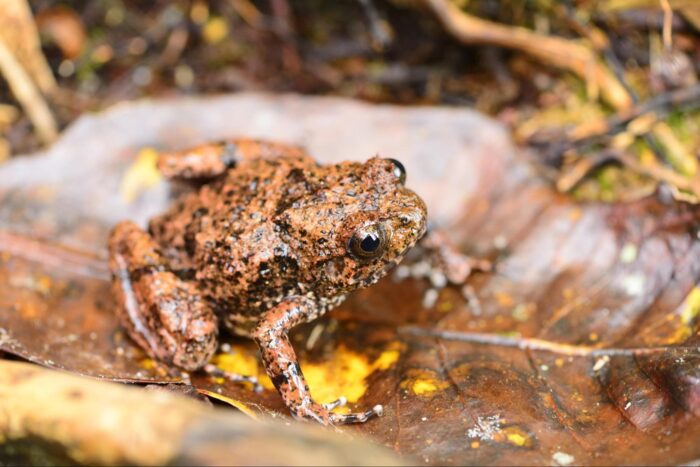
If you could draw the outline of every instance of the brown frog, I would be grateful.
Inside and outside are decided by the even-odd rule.
[[[112,230],[109,241],[110,268],[120,316],[131,337],[153,357],[189,371],[202,370],[237,381],[255,381],[250,377],[224,374],[208,362],[217,349],[219,326],[257,341],[267,373],[295,417],[331,424],[362,422],[381,413],[381,405],[362,413],[338,414],[331,410],[345,402],[343,398],[326,406],[313,401],[287,333],[299,324],[313,320],[343,301],[348,292],[372,284],[387,273],[426,232],[426,208],[424,202],[405,186],[405,168],[396,160],[375,157],[364,163],[346,162],[333,165],[319,165],[299,147],[261,141],[238,139],[160,155],[159,168],[166,177],[198,183],[199,188],[180,197],[168,211],[150,221],[148,233],[129,220],[120,223]]]

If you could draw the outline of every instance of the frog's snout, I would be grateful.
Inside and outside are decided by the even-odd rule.
[[[425,203],[418,195],[408,189],[402,191],[399,207],[393,220],[392,231],[392,238],[391,242],[395,247],[396,254],[401,256],[421,238],[425,234],[427,227],[427,209]]]

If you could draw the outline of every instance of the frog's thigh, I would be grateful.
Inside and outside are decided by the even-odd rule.
[[[179,151],[165,152],[159,154],[158,167],[165,177],[186,180],[204,180],[216,178],[224,173],[230,168],[235,167],[237,163],[244,160],[263,159],[272,159],[282,157],[308,157],[301,147],[286,144],[250,139],[240,138],[205,144]]]
[[[153,357],[188,370],[195,370],[206,364],[217,348],[217,321],[215,315],[202,297],[195,284],[183,281],[170,271],[154,240],[134,223],[127,221],[119,224],[111,232],[109,242],[110,269],[120,318],[132,338]]]

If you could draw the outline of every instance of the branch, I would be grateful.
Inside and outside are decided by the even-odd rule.
[[[146,391],[44,369],[28,363],[0,361],[0,456],[4,463],[23,465],[34,463],[62,465],[290,465],[401,465],[401,461],[391,452],[370,443],[318,427],[301,424],[258,422],[230,410],[214,409],[192,399],[160,391]]]
[[[448,0],[423,0],[436,15],[448,32],[465,44],[490,44],[522,51],[549,65],[573,72],[599,92],[610,105],[619,110],[630,108],[633,102],[628,93],[612,73],[600,61],[594,52],[586,46],[564,39],[542,35],[521,27],[507,26],[482,19],[466,14]]]
[[[57,136],[57,126],[48,106],[31,79],[27,73],[8,48],[1,40],[0,42],[0,73],[5,77],[12,92],[22,106],[35,127],[40,138],[45,143],[51,143]]]

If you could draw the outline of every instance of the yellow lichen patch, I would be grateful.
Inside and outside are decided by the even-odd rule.
[[[122,197],[125,202],[130,203],[134,201],[142,192],[161,181],[162,177],[156,165],[158,157],[158,152],[152,148],[143,148],[139,152],[135,161],[126,171],[121,181],[120,192]]]
[[[374,362],[375,369],[380,370],[385,370],[389,368],[399,359],[401,351],[403,348],[402,344],[395,342],[390,345]]]
[[[501,438],[505,441],[515,446],[529,448],[534,444],[530,434],[518,426],[513,425],[511,426],[503,427],[494,439]]]
[[[217,17],[211,17],[206,23],[203,29],[202,34],[205,41],[209,44],[215,44],[224,40],[229,34],[228,23],[223,18]]]
[[[216,354],[212,359],[211,363],[220,369],[226,372],[245,376],[253,376],[257,377],[260,384],[266,389],[274,390],[274,386],[268,376],[261,369],[256,355],[248,352],[243,346],[234,345],[229,352]],[[219,377],[217,383],[221,384],[225,381]]]
[[[412,369],[407,372],[407,377],[400,383],[400,387],[413,393],[420,396],[426,396],[443,389],[449,388],[449,382],[439,379],[437,373],[431,370],[419,369]]]
[[[693,323],[700,314],[700,288],[694,287],[687,297],[683,308],[680,314],[681,322],[682,323],[689,326],[693,324]]]
[[[376,371],[389,369],[398,359],[403,345],[395,341],[389,345],[374,361],[370,362],[366,355],[360,354],[352,351],[343,346],[339,346],[331,358],[321,362],[302,362],[301,367],[309,385],[312,396],[318,403],[330,403],[343,396],[351,403],[355,403],[363,396],[367,389],[366,378]],[[347,408],[342,408],[337,411],[347,410]]]
[[[677,315],[680,321],[680,325],[674,334],[670,339],[669,343],[671,344],[683,342],[693,334],[693,327],[695,323],[700,315],[700,287],[694,287],[687,296],[684,302],[679,314]]]
[[[150,370],[151,370],[157,367],[155,360],[152,359],[147,357],[148,358],[143,358],[140,362],[140,366],[145,369]]]

